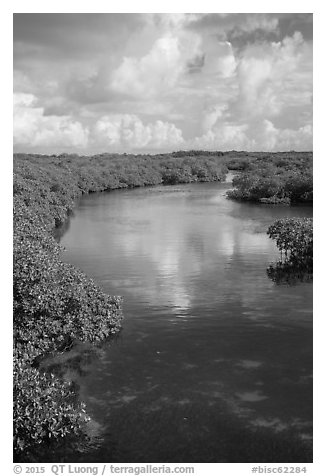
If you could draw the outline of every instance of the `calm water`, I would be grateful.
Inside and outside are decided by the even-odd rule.
[[[77,458],[84,461],[143,462],[188,462],[305,461],[310,460],[312,405],[312,284],[300,283],[292,286],[275,284],[267,276],[265,267],[278,258],[278,251],[265,232],[269,224],[279,217],[312,216],[312,208],[277,207],[233,202],[224,197],[229,184],[214,183],[171,186],[93,194],[82,199],[61,242],[65,247],[64,259],[82,269],[110,294],[124,296],[124,328],[115,341],[102,346],[97,356],[80,359],[78,371],[71,368],[68,374],[77,380],[82,398],[92,419],[90,428],[96,442],[92,449]]]

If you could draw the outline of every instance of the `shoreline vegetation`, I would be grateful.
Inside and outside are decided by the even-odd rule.
[[[307,218],[290,218],[278,220],[271,225],[267,231],[268,236],[275,241],[281,255],[279,261],[269,266],[267,270],[267,274],[275,283],[279,284],[283,283],[294,284],[298,281],[303,281],[308,282],[312,281],[313,269],[313,219]]]
[[[312,154],[298,154],[294,153],[282,154],[272,154],[268,160],[264,157],[257,157],[256,160],[244,159],[241,161],[237,160],[235,163],[236,170],[243,172],[237,175],[233,180],[233,189],[227,192],[228,198],[239,200],[258,202],[266,204],[283,204],[287,205],[300,203],[305,204],[312,204],[313,200],[313,177]],[[228,165],[229,168],[233,166],[232,160]]]
[[[73,266],[61,261],[62,248],[54,238],[55,230],[67,220],[80,196],[84,194],[125,188],[198,182],[223,181],[228,171],[238,172],[233,181],[234,189],[228,192],[229,198],[275,204],[312,203],[312,152],[269,153],[181,151],[170,154],[151,155],[103,154],[88,157],[66,154],[48,156],[36,154],[14,154],[14,343],[14,460],[18,462],[37,462],[43,447],[55,450],[73,441],[86,438],[85,427],[89,420],[84,405],[76,399],[73,382],[64,381],[60,376],[42,371],[39,365],[43,358],[63,352],[78,342],[101,342],[118,333],[121,327],[122,307],[121,297],[105,295],[95,282]],[[276,238],[275,229],[270,236]]]

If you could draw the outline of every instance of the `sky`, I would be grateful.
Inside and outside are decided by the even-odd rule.
[[[230,14],[204,13],[185,14],[179,13],[98,13],[14,13],[14,152],[21,152],[89,154],[107,152],[155,153],[192,149],[265,151],[312,150],[312,67],[313,15],[305,13],[234,13]]]

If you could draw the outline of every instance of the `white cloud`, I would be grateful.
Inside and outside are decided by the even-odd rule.
[[[129,114],[114,114],[103,116],[97,120],[91,128],[91,130],[69,116],[44,115],[44,108],[37,106],[37,98],[31,94],[18,93],[14,95],[14,144],[22,146],[47,148],[52,147],[74,147],[83,149],[91,145],[97,147],[112,148],[119,151],[137,149],[144,149],[149,148],[153,149],[178,147],[183,141],[182,132],[172,123],[159,120],[145,125],[137,115]]]
[[[180,72],[181,65],[180,60],[180,52],[177,38],[161,38],[156,41],[151,50],[147,55],[140,59],[132,58],[124,58],[118,69],[114,72],[111,85],[115,91],[127,94],[148,96],[162,89],[173,86]]]
[[[145,97],[145,98],[167,92],[176,84],[179,78],[186,70],[186,66],[189,60],[201,54],[200,45],[200,39],[198,35],[182,32],[179,36],[168,34],[156,40],[148,54],[140,58],[132,57],[124,57],[122,62],[118,68],[112,73],[111,86],[112,90],[124,94]]]
[[[294,15],[264,14],[172,14],[111,15],[99,17],[94,24],[85,21],[82,43],[72,45],[70,23],[57,25],[61,33],[48,42],[48,24],[39,29],[41,20],[25,20],[15,53],[16,59],[14,78],[15,90],[20,92],[15,97],[14,142],[18,149],[53,151],[76,147],[88,153],[98,149],[115,150],[119,152],[136,150],[171,150],[179,148],[191,148],[268,150],[312,148],[312,54],[311,25]]]
[[[205,64],[202,72],[206,75],[215,75],[221,78],[227,78],[232,77],[235,73],[237,62],[233,50],[231,43],[227,41],[216,41],[216,37],[209,37],[204,40],[203,48],[205,52]]]
[[[202,128],[204,132],[204,133],[210,131],[216,123],[219,120],[223,118],[223,114],[227,111],[227,107],[228,108],[226,104],[220,104],[222,105],[217,105],[209,107],[209,109],[205,111],[202,123]]]
[[[132,149],[161,148],[172,148],[181,145],[183,142],[182,132],[174,124],[158,120],[154,123],[149,123],[146,125],[140,120],[138,116],[130,114],[116,114],[101,117],[96,123],[93,129],[92,138],[95,144],[126,150]]]
[[[312,150],[312,144],[313,134],[311,125],[307,125],[294,129],[278,129],[270,120],[264,119],[263,121],[250,124],[241,124],[222,122],[215,123],[214,127],[201,136],[197,137],[192,141],[190,141],[186,144],[189,149],[194,147],[203,149],[228,150],[269,151],[298,150]]]
[[[237,85],[238,91],[226,101],[216,98],[215,103],[206,108],[202,117],[201,124],[203,135],[196,137],[193,141],[189,141],[193,147],[214,149],[271,150],[275,151],[292,149],[303,150],[312,150],[312,117],[309,113],[311,97],[312,81],[311,48],[304,42],[301,33],[294,33],[293,37],[286,37],[282,42],[252,45],[244,49],[237,65],[236,76],[231,78],[232,84]],[[308,113],[297,119],[292,117],[294,111],[304,111],[303,107]],[[278,129],[273,123],[277,121],[284,125]]]
[[[85,148],[88,143],[88,129],[83,127],[81,123],[73,120],[70,116],[57,116],[53,115],[47,116],[44,115],[44,108],[40,107],[36,107],[37,99],[34,95],[30,94],[19,93],[14,95],[14,118],[13,122],[14,136],[14,145],[24,145],[30,147],[36,147],[40,146],[49,147],[53,146],[60,147],[70,147]]]
[[[237,69],[237,78],[239,86],[239,94],[234,103],[237,110],[248,118],[262,116],[266,118],[278,115],[291,104],[302,103],[302,99],[306,90],[312,90],[312,65],[311,50],[303,40],[302,35],[297,32],[291,37],[287,37],[281,42],[248,47],[240,58]]]
[[[189,141],[189,148],[224,150],[231,150],[235,149],[242,150],[252,150],[252,142],[246,134],[248,127],[246,124],[236,124],[221,122],[212,129],[208,131],[200,137],[196,137],[193,141]]]
[[[13,104],[14,108],[21,107],[27,107],[31,106],[35,104],[36,100],[35,96],[33,94],[23,93],[15,93],[13,99]]]
[[[270,150],[274,151],[291,150],[312,150],[313,131],[311,125],[302,126],[295,130],[286,128],[282,129],[276,128],[272,122],[266,119],[261,123],[260,127],[256,127],[254,142],[254,150]]]
[[[148,96],[162,89],[173,86],[181,70],[179,43],[177,38],[161,38],[156,41],[151,50],[148,54],[140,59],[125,57],[119,67],[113,74],[111,86],[115,91],[127,94]]]

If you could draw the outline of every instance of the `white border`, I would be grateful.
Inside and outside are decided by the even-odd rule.
[[[243,2],[230,0],[226,3],[207,1],[142,1],[134,2],[128,1],[110,2],[102,0],[92,0],[92,2],[75,2],[64,0],[58,0],[54,2],[28,1],[16,1],[2,3],[0,14],[1,48],[2,67],[1,72],[2,151],[1,164],[2,189],[1,278],[1,293],[3,338],[1,348],[1,355],[3,388],[1,393],[2,423],[2,452],[4,465],[3,474],[12,474],[12,419],[11,415],[12,389],[11,361],[12,349],[12,328],[11,324],[12,314],[12,198],[12,57],[12,13],[17,12],[76,12],[84,13],[101,12],[105,13],[188,12],[222,12],[227,8],[228,13],[251,13],[255,12],[268,13],[314,13],[314,94],[317,99],[314,103],[314,176],[315,202],[314,208],[315,222],[314,228],[315,240],[314,319],[314,421],[315,427],[314,464],[299,465],[308,467],[307,475],[326,475],[325,452],[325,438],[324,434],[326,393],[324,381],[326,377],[324,368],[326,361],[324,351],[326,344],[325,322],[326,314],[322,300],[325,293],[323,284],[325,233],[324,234],[325,212],[321,191],[325,185],[326,176],[324,164],[326,160],[324,138],[326,134],[324,121],[325,89],[326,84],[325,77],[325,9],[322,1],[279,1],[267,2],[249,1]],[[226,476],[251,474],[250,469],[254,464],[238,463],[221,463],[219,464],[196,464],[196,475],[207,474]],[[285,466],[277,463],[265,466]]]

